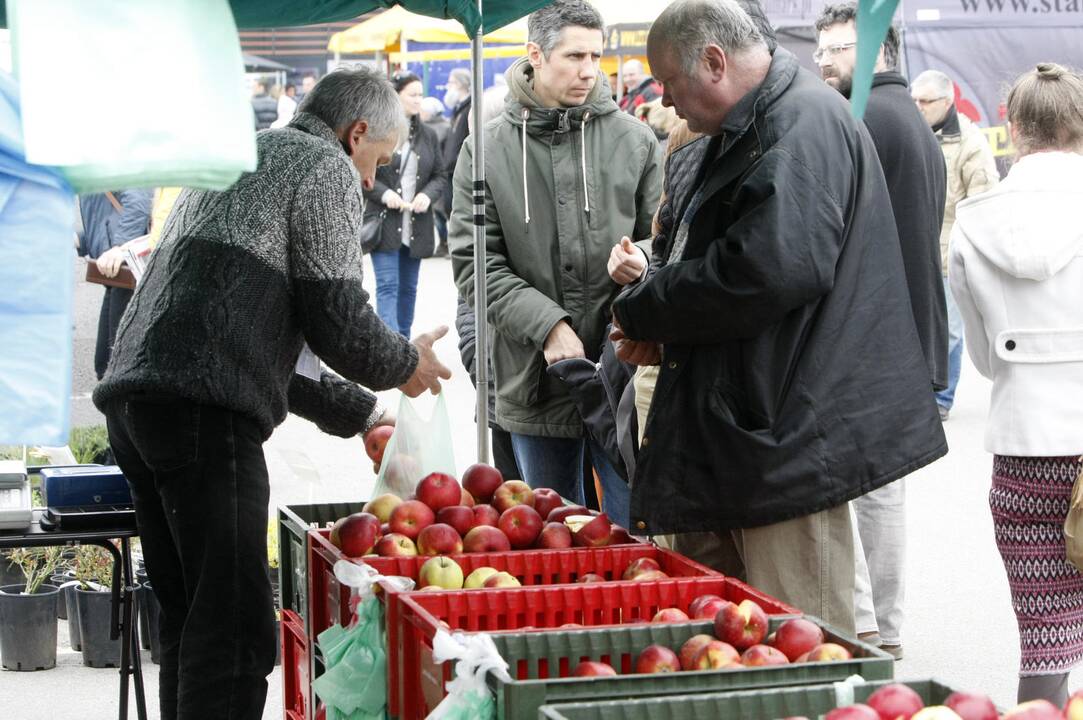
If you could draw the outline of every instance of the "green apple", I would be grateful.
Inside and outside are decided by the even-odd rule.
[[[462,589],[464,578],[462,569],[457,562],[446,556],[435,556],[426,561],[422,566],[419,572],[419,581],[422,588],[429,586],[438,586],[445,589]]]
[[[477,568],[467,576],[463,585],[464,589],[475,589],[483,587],[484,583],[489,577],[499,572],[494,568],[485,566]]]

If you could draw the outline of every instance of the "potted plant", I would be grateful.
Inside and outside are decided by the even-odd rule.
[[[57,624],[56,619],[58,589],[45,583],[54,573],[62,558],[61,547],[17,549],[11,552],[8,558],[20,567],[24,578],[22,583],[0,587],[0,657],[5,670],[30,671],[54,668],[56,663]]]
[[[120,663],[121,647],[120,638],[110,639],[112,617],[111,612],[112,593],[111,588],[113,569],[113,556],[102,547],[95,545],[84,545],[79,547],[74,563],[74,575],[79,584],[74,587],[75,610],[77,614],[84,665],[92,667],[118,667]]]

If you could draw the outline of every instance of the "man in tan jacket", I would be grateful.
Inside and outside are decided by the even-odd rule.
[[[963,347],[963,326],[961,317],[947,284],[948,244],[956,214],[956,205],[962,200],[986,192],[997,184],[999,176],[992,151],[984,133],[967,118],[956,111],[953,81],[941,71],[927,70],[916,78],[911,87],[912,97],[940,143],[947,165],[947,195],[940,239],[940,244],[949,322],[949,383],[946,389],[936,393],[941,419],[947,421],[960,375]]]

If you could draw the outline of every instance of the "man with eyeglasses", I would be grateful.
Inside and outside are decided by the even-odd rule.
[[[947,262],[950,236],[954,223],[956,205],[962,200],[985,192],[993,188],[1000,179],[993,153],[985,136],[968,118],[956,110],[954,84],[948,76],[936,70],[927,70],[914,79],[911,91],[914,102],[939,141],[947,166],[947,190],[944,218],[940,235],[941,259],[948,313],[949,341],[949,366],[948,387],[936,394],[941,419],[946,421],[953,405],[955,393],[961,372],[963,345],[963,322],[947,284]]]
[[[864,122],[873,140],[886,179],[902,253],[911,306],[933,390],[945,389],[948,377],[948,337],[945,293],[942,281],[939,239],[944,210],[946,187],[945,163],[935,138],[911,99],[905,78],[896,70],[899,52],[899,33],[891,26],[878,54]],[[878,635],[881,647],[898,658],[902,656],[901,631],[903,616],[905,558],[905,490],[903,478],[852,501],[862,553],[856,553],[857,595],[855,602],[858,634],[869,640]],[[826,6],[817,21],[818,47],[814,55],[824,81],[849,99],[856,60],[856,3]]]

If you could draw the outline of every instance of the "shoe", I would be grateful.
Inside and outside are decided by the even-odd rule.
[[[944,406],[938,405],[939,416],[942,423],[948,421],[950,413],[950,410]]]
[[[894,660],[897,661],[901,660],[903,656],[903,650],[901,644],[890,645],[884,644],[880,644],[879,649],[893,656]]]

